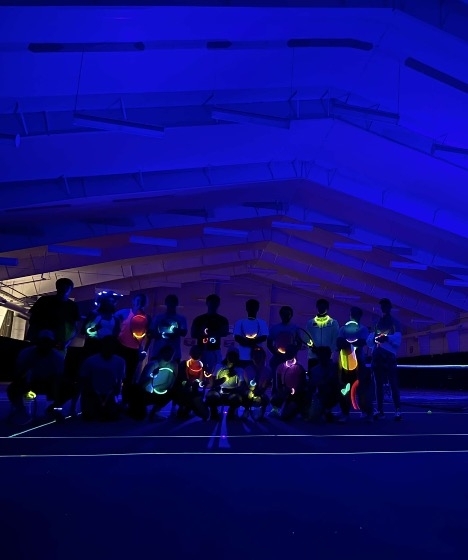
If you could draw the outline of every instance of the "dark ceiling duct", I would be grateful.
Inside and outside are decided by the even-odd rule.
[[[369,51],[373,49],[373,44],[369,42],[350,38],[295,38],[287,41],[287,46],[290,48],[348,48],[360,50]]]
[[[455,77],[450,75],[409,56],[405,61],[405,66],[414,70],[428,77],[465,93],[468,93],[468,83],[465,82]]]
[[[27,46],[29,51],[35,53],[49,53],[92,52],[117,52],[138,51],[142,51],[146,48],[143,42],[104,42],[100,43],[31,43]]]

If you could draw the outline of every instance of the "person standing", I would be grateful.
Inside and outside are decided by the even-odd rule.
[[[221,302],[218,294],[211,294],[206,297],[207,312],[194,318],[191,327],[191,337],[197,340],[197,344],[202,350],[201,359],[208,374],[213,374],[215,366],[222,362],[221,345],[221,339],[229,334],[229,324],[228,319],[217,312]]]
[[[338,334],[337,345],[341,356],[338,361],[340,374],[340,404],[342,415],[339,421],[346,422],[352,405],[359,408],[364,416],[369,421],[373,421],[373,394],[372,373],[366,364],[364,350],[369,332],[367,328],[361,322],[363,311],[359,307],[353,306],[350,310],[350,319],[340,329]]]
[[[150,356],[157,355],[164,346],[169,345],[173,348],[174,352],[173,361],[180,363],[181,357],[181,338],[185,337],[187,333],[187,322],[186,317],[177,313],[177,306],[179,305],[178,296],[171,294],[165,297],[166,312],[155,316],[152,320],[149,332],[151,340],[150,346],[148,352]]]
[[[312,341],[312,345],[308,350],[308,371],[310,372],[315,365],[319,362],[316,355],[315,349],[319,347],[328,347],[331,352],[333,361],[336,361],[337,345],[337,341],[339,329],[338,321],[329,316],[329,302],[323,298],[316,301],[316,308],[317,312],[316,316],[307,322],[306,329]]]
[[[150,323],[150,317],[146,314],[145,309],[147,302],[146,294],[141,293],[133,295],[131,308],[125,308],[117,311],[114,316],[118,322],[118,334],[117,338],[119,343],[117,353],[125,360],[126,366],[126,376],[123,387],[122,394],[122,402],[127,405],[129,399],[128,394],[138,366],[139,362],[144,360],[146,356],[146,351],[149,343],[147,334]]]
[[[289,306],[282,306],[279,311],[281,322],[270,327],[267,342],[268,349],[272,355],[269,362],[270,369],[273,373],[273,392],[276,392],[276,373],[278,366],[286,361],[286,349],[291,345],[295,345],[298,352],[301,349],[302,343],[297,333],[298,326],[290,322],[293,316],[293,309]]]
[[[56,295],[43,295],[35,302],[30,311],[29,327],[26,337],[33,344],[37,344],[40,333],[45,330],[52,332],[54,336],[55,348],[65,354],[68,347],[78,331],[78,323],[80,319],[80,315],[78,305],[69,298],[74,286],[73,281],[68,278],[59,278],[56,282]]]
[[[267,323],[264,320],[257,317],[260,306],[259,300],[253,299],[248,299],[245,305],[247,317],[236,321],[233,331],[234,337],[238,345],[240,361],[239,363],[240,367],[245,368],[252,363],[252,357],[251,353],[253,348],[260,347],[267,339],[269,331]]]
[[[392,304],[388,298],[382,298],[379,303],[382,314],[376,325],[374,332],[369,335],[367,339],[367,344],[372,350],[372,369],[374,374],[376,390],[377,408],[376,418],[385,418],[383,407],[383,388],[384,384],[387,379],[392,391],[392,397],[395,408],[395,420],[401,420],[401,411],[400,392],[398,380],[397,363],[397,354],[402,341],[401,327],[399,321],[391,315]]]

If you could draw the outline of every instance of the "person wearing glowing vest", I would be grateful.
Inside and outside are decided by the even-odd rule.
[[[388,298],[382,298],[379,303],[382,312],[382,316],[378,321],[373,332],[367,337],[367,344],[372,350],[372,368],[375,380],[377,404],[377,409],[376,418],[385,418],[383,407],[383,385],[387,379],[389,383],[392,391],[392,396],[395,408],[395,420],[401,420],[400,399],[400,393],[398,380],[397,363],[397,354],[402,341],[401,327],[399,321],[391,315],[392,304]]]
[[[366,367],[365,355],[364,351],[368,335],[368,329],[361,322],[363,311],[358,307],[353,306],[350,310],[350,319],[339,330],[337,341],[337,347],[339,351],[339,358],[340,402],[341,414],[339,421],[344,423],[348,420],[351,407],[362,412],[369,421],[373,421],[372,386],[372,374],[370,368]]]
[[[326,347],[330,348],[332,355],[332,359],[336,362],[337,341],[339,329],[338,321],[329,316],[329,302],[323,298],[316,301],[316,308],[317,312],[316,316],[308,321],[306,325],[306,329],[312,340],[312,345],[308,350],[308,371],[310,372],[313,367],[318,364],[318,359],[314,348],[321,347]]]

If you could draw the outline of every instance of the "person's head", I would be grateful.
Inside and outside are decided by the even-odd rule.
[[[329,302],[325,299],[321,298],[316,301],[316,309],[319,316],[323,316],[327,314],[329,310]]]
[[[68,278],[58,278],[55,284],[57,295],[60,297],[64,298],[68,298],[72,290],[73,290],[74,284],[72,280]]]
[[[251,358],[253,363],[257,366],[261,366],[265,365],[266,359],[266,354],[265,350],[261,347],[254,347],[251,351]]]
[[[147,303],[147,298],[145,294],[143,293],[136,293],[132,298],[132,308],[134,311],[143,310],[145,307]]]
[[[208,310],[209,313],[216,313],[217,309],[219,308],[220,302],[220,297],[216,294],[211,294],[206,297],[206,303]]]
[[[98,312],[102,314],[113,314],[115,311],[115,304],[113,299],[105,298],[106,299],[102,299],[99,303]]]
[[[363,310],[361,308],[354,306],[352,306],[350,310],[350,318],[358,323],[360,323],[363,314]]]
[[[331,348],[327,346],[317,346],[319,347],[315,347],[314,351],[320,364],[327,364],[330,362],[332,353]]]
[[[293,311],[292,307],[288,306],[282,306],[279,311],[279,314],[283,324],[285,324],[289,323],[293,316]]]
[[[189,355],[190,357],[195,360],[200,360],[203,351],[201,347],[197,346],[193,346],[190,348]]]
[[[175,310],[177,307],[179,303],[177,295],[173,294],[170,294],[166,296],[165,300],[165,304],[168,310]]]
[[[100,342],[101,344],[101,348],[100,352],[104,359],[109,359],[116,353],[117,347],[117,339],[113,336],[109,335],[102,338]]]
[[[382,298],[379,302],[380,307],[383,314],[390,314],[392,307],[391,301],[387,298]]]
[[[237,366],[240,360],[238,348],[234,348],[227,351],[224,363],[229,367],[233,367]]]
[[[163,361],[168,362],[172,361],[174,354],[174,349],[169,345],[165,345],[165,346],[161,348],[157,355],[157,359]]]
[[[256,317],[260,307],[260,304],[258,300],[254,299],[248,299],[246,303],[246,310],[249,317]]]

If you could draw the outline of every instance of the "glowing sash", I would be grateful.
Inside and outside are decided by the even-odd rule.
[[[359,324],[355,321],[348,321],[345,325],[345,337],[347,341],[351,346],[347,349],[340,349],[340,361],[342,369],[348,371],[352,371],[356,369],[358,365],[356,354],[356,348],[353,343],[357,342],[356,334],[359,330]]]

